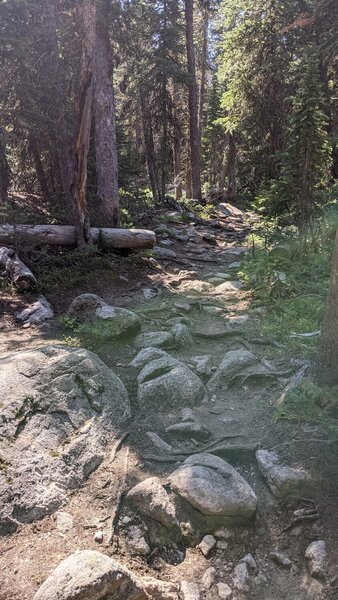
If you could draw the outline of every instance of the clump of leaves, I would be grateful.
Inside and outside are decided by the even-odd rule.
[[[319,425],[328,433],[328,437],[330,441],[338,441],[338,386],[328,387],[319,387],[308,379],[304,379],[297,388],[288,391],[286,395],[283,403],[277,410],[276,416],[281,419],[296,420]]]

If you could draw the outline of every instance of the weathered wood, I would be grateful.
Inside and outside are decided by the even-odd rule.
[[[60,246],[72,248],[76,247],[76,235],[74,226],[66,225],[12,225],[6,224],[0,226],[0,244],[6,244],[10,245],[14,243],[21,245],[36,246],[41,245]],[[91,232],[93,243],[96,244],[100,241],[108,248],[152,248],[156,242],[156,237],[154,232],[149,230],[135,229],[91,228]]]
[[[9,277],[19,290],[23,291],[36,286],[36,280],[33,274],[27,266],[19,259],[14,250],[6,247],[0,247],[0,264],[7,276]]]

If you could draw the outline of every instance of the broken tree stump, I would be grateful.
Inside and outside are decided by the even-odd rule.
[[[0,226],[0,244],[16,244],[22,246],[37,246],[41,245],[60,246],[72,248],[76,247],[76,235],[74,226],[66,225],[14,225],[6,224]],[[102,243],[106,248],[128,248],[132,249],[141,248],[152,248],[156,242],[156,237],[154,232],[149,230],[137,229],[91,228],[92,240],[94,244]]]
[[[18,257],[14,250],[6,247],[0,247],[0,266],[4,268],[4,274],[10,278],[17,288],[21,291],[27,290],[36,286],[37,282],[33,274],[30,270]]]

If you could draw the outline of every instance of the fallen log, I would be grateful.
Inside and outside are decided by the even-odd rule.
[[[14,250],[6,247],[0,247],[0,265],[4,270],[3,274],[9,277],[11,280],[20,291],[24,291],[36,286],[37,282],[33,274],[27,266],[19,259]]]
[[[75,227],[70,225],[15,225],[5,224],[0,226],[0,244],[16,244],[20,246],[37,246],[42,245],[59,246],[72,248],[76,247],[76,240]],[[156,242],[156,237],[153,231],[141,229],[133,229],[91,228],[92,239],[94,244],[102,243],[106,248],[152,248]]]

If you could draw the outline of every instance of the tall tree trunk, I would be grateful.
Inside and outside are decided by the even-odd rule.
[[[319,367],[318,372],[321,383],[330,385],[334,385],[338,384],[338,230],[337,228],[335,243],[329,291],[327,300],[321,339],[319,357]]]
[[[146,96],[145,89],[141,87],[140,90],[140,100],[142,116],[144,140],[145,146],[146,157],[149,179],[154,202],[159,203],[160,198],[157,174],[156,171],[155,156],[155,152],[153,134],[151,116]]]
[[[208,40],[209,18],[209,2],[206,2],[202,10],[203,17],[202,26],[202,45],[201,68],[200,95],[199,96],[199,127],[200,137],[202,141],[203,127],[203,116],[205,99],[206,77],[208,57]]]
[[[78,248],[82,248],[92,243],[91,236],[89,214],[86,198],[87,166],[92,118],[94,77],[93,71],[94,67],[95,42],[96,38],[96,4],[95,0],[83,0],[81,15],[82,13],[83,31],[80,85],[78,116],[78,131],[75,144],[75,160],[76,168],[72,185],[72,191],[75,221],[76,236]]]
[[[52,123],[51,130],[51,134],[54,139],[58,162],[62,188],[65,202],[69,213],[70,219],[73,213],[73,205],[71,188],[74,175],[75,164],[73,148],[73,132],[69,130],[69,126],[66,119],[66,91],[64,86],[65,78],[58,45],[57,34],[57,20],[56,15],[55,0],[44,0],[41,4],[41,11],[43,27],[42,37],[45,50],[45,57],[44,62],[46,73],[51,82],[53,99],[52,97],[49,109]]]
[[[113,69],[112,58],[112,52],[110,43],[108,22],[109,8],[108,3],[104,2],[97,18],[96,38],[95,73],[94,101],[95,137],[97,183],[98,211],[102,226],[119,227],[120,220],[118,186],[118,166],[115,117],[114,94],[112,80]]]
[[[31,152],[33,159],[36,173],[43,199],[46,200],[50,197],[50,192],[48,186],[46,175],[42,163],[37,141],[34,135],[31,135],[29,139],[29,151]]]
[[[173,156],[174,158],[174,172],[175,198],[178,202],[182,197],[182,190],[181,171],[182,167],[181,162],[181,132],[176,128],[174,140]]]
[[[201,181],[201,151],[200,136],[198,122],[198,88],[196,78],[195,53],[193,35],[193,0],[185,0],[186,45],[187,55],[188,75],[189,79],[188,84],[188,100],[189,116],[190,138],[190,157],[191,169],[192,191],[193,198],[200,201],[202,200]]]
[[[235,135],[229,132],[228,139],[228,159],[227,163],[228,177],[228,182],[226,196],[229,201],[234,201],[236,196],[236,182],[237,160],[237,152]]]
[[[6,202],[8,198],[8,192],[10,180],[10,171],[9,166],[6,155],[6,150],[5,143],[2,138],[1,133],[0,129],[0,202]]]

